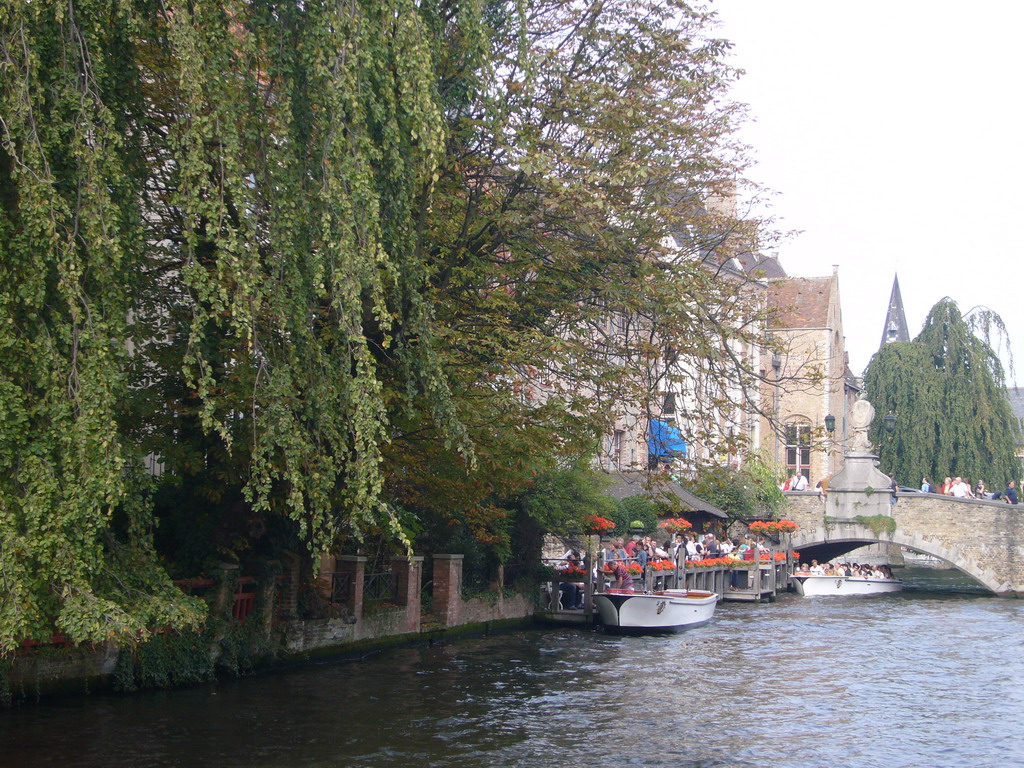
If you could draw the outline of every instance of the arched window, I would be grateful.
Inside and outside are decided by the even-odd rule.
[[[811,428],[808,423],[797,422],[786,425],[785,429],[786,443],[786,459],[787,475],[795,473],[804,475],[810,481],[810,468],[811,450],[810,446]]]

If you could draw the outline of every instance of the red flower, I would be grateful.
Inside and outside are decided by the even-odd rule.
[[[599,534],[604,534],[614,529],[616,525],[612,520],[599,516],[591,515],[584,518],[584,523],[591,532]]]
[[[661,522],[659,526],[670,533],[678,533],[692,528],[692,524],[683,518],[679,517],[680,518],[669,518]]]
[[[796,522],[782,520],[784,521],[755,521],[749,524],[748,529],[754,533],[766,533],[770,534],[789,533],[795,532],[799,527]]]

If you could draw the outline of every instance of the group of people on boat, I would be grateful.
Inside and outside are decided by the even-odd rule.
[[[834,563],[828,562],[821,564],[816,560],[812,560],[810,565],[802,562],[794,575],[816,575],[836,577],[844,577],[864,579],[894,579],[892,572],[888,565],[874,565],[851,563]]]
[[[605,544],[597,563],[589,574],[592,581],[596,581],[599,568],[610,582],[609,587],[622,591],[636,590],[636,579],[642,580],[651,564],[667,562],[675,565],[685,561],[698,561],[710,558],[730,557],[739,560],[755,558],[756,554],[769,551],[762,537],[733,539],[728,536],[719,541],[715,534],[676,533],[674,537],[659,544],[650,536],[634,535],[628,542],[623,538],[611,538]],[[564,608],[583,608],[585,574],[582,555],[577,549],[571,549],[553,563],[556,570],[580,575],[580,581],[560,581],[561,602]],[[633,564],[640,564],[639,572],[629,567]]]
[[[636,555],[631,557],[628,553],[623,539],[613,539],[607,543],[603,555],[602,571],[611,582],[610,587],[625,592],[634,592],[635,583],[628,564],[632,562],[650,562],[646,558],[650,549],[654,551],[650,557],[666,560],[670,559],[661,547],[634,547]],[[585,583],[581,581],[559,581],[559,588],[563,608],[580,609],[584,607]],[[578,550],[571,549],[555,565],[555,569],[572,574],[579,573],[581,578],[585,577],[583,560]],[[590,577],[596,579],[596,566]]]

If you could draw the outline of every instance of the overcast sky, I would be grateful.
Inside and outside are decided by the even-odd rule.
[[[1012,338],[1018,381],[1024,385],[1024,308],[1022,252],[1024,216],[1024,2],[981,0],[970,4],[917,0],[834,2],[827,0],[718,0],[712,4],[720,19],[719,35],[734,42],[732,63],[747,72],[732,92],[736,100],[749,104],[751,119],[740,134],[758,160],[749,177],[777,192],[771,208],[780,229],[803,231],[776,249],[790,276],[827,276],[838,265],[845,332],[852,370],[861,373],[879,344],[894,274],[898,272],[911,337],[916,336],[930,307],[945,295],[955,299],[963,313],[981,303],[1001,314]]]

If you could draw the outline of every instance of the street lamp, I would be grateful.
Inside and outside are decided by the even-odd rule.
[[[889,434],[893,433],[895,429],[897,419],[896,415],[890,412],[883,419],[885,427],[885,431]]]
[[[774,374],[774,383],[772,391],[773,403],[773,417],[780,421],[779,406],[780,393],[779,391],[782,360],[780,353],[777,351],[773,351],[771,359],[771,363]],[[779,463],[779,430],[781,426],[775,425],[774,432],[774,462]]]
[[[830,413],[824,417],[825,427],[828,433],[828,438],[826,456],[826,466],[824,470],[826,474],[831,474],[833,470],[833,457],[834,447],[833,436],[836,424],[836,420],[834,415]]]

